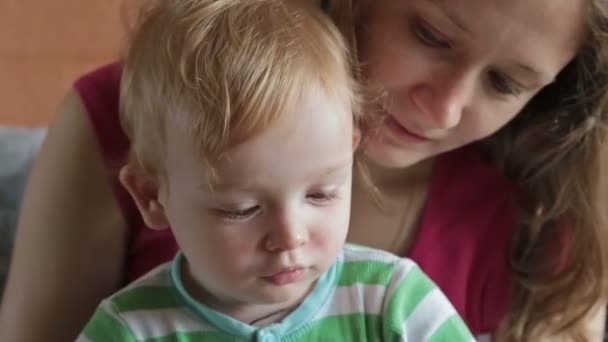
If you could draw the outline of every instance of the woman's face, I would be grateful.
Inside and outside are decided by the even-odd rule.
[[[584,0],[360,0],[357,30],[360,56],[365,77],[384,87],[388,96],[380,108],[387,116],[378,129],[368,134],[365,150],[370,160],[384,167],[407,167],[419,161],[489,136],[510,121],[537,92],[553,81],[561,69],[574,57],[582,35],[584,15]]]

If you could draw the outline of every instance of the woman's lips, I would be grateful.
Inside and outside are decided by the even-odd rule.
[[[301,267],[290,267],[268,276],[260,277],[265,281],[277,286],[287,285],[288,284],[293,283],[301,279],[305,272],[305,268]]]
[[[431,139],[411,131],[399,123],[394,117],[389,114],[385,119],[385,125],[400,138],[409,142],[421,143],[431,141]]]

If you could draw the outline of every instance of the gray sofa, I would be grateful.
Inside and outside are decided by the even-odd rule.
[[[45,136],[45,129],[35,129],[16,127],[0,126],[0,295],[4,286],[9,265],[18,213],[27,178],[32,164]]]

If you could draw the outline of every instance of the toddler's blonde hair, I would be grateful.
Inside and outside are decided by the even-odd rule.
[[[122,124],[132,144],[132,158],[150,174],[163,173],[162,165],[167,152],[165,128],[167,120],[172,120],[192,141],[204,162],[211,166],[226,150],[262,132],[299,99],[313,91],[319,91],[352,106],[353,113],[359,113],[357,87],[352,75],[352,65],[346,44],[331,20],[309,0],[160,0],[144,11],[131,39],[124,62],[120,93],[120,110]]]

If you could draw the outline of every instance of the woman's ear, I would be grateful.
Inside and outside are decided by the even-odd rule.
[[[168,229],[169,225],[163,205],[159,202],[160,190],[160,185],[157,179],[139,167],[130,163],[128,163],[120,169],[119,180],[129,193],[142,216],[144,223],[150,228],[156,230]]]

